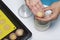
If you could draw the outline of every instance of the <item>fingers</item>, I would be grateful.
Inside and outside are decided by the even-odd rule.
[[[37,20],[47,22],[54,20],[58,17],[59,13],[59,9],[60,11],[59,7],[60,8],[58,4],[54,4],[50,6],[42,9],[44,10],[42,11],[47,12],[45,11],[51,10],[52,12],[53,13],[49,15],[42,18],[40,18],[36,16],[35,17]],[[40,11],[42,7],[41,6],[41,1],[40,4],[38,3],[40,5],[35,6],[38,8],[40,7]],[[56,5],[57,5],[57,6],[56,7]]]
[[[49,19],[45,18],[34,17],[36,18],[36,19],[40,21],[49,22]]]
[[[32,8],[32,11],[35,16],[37,16],[37,13],[41,11],[44,15],[44,12],[41,7],[40,8],[38,4]]]
[[[34,15],[36,15],[36,14],[38,10],[36,7],[32,7],[34,8],[31,10]]]
[[[52,13],[49,17],[41,18],[35,17],[37,20],[47,22],[54,20],[58,17],[59,13],[57,9],[56,9],[54,10],[53,11],[53,15]]]
[[[49,10],[54,11],[51,9],[54,9],[50,6],[48,7],[47,7],[43,9],[45,12]]]
[[[41,6],[39,2],[37,5],[34,5],[37,7],[39,11],[42,10],[43,6],[42,4]]]
[[[25,0],[27,6],[29,6],[30,2],[30,0]]]
[[[32,6],[30,4],[30,0],[25,0],[27,6],[31,9],[32,9]]]
[[[51,15],[51,19],[55,20],[58,16],[59,14],[59,12],[56,8],[54,11],[53,9],[53,14]]]
[[[37,0],[30,0],[30,3],[32,6],[35,5],[41,1]]]
[[[35,16],[36,16],[37,13],[41,10],[42,10],[42,6],[43,7],[41,2],[39,1],[41,0],[26,0],[26,3],[27,5]]]

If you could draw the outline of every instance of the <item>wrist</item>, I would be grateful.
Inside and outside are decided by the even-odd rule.
[[[59,7],[59,15],[60,13],[60,1],[58,1]]]

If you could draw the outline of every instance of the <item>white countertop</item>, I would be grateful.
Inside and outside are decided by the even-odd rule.
[[[59,22],[60,18],[60,15],[59,18],[57,20],[52,23],[51,28],[46,31],[42,32],[36,30],[34,26],[34,22],[33,15],[31,17],[27,18],[22,18],[18,15],[18,11],[19,7],[25,2],[22,0],[3,0],[3,1],[13,12],[15,14],[26,26],[32,33],[32,39],[30,40],[60,40],[60,20]]]

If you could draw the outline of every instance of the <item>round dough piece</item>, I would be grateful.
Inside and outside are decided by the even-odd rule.
[[[44,16],[43,11],[42,13],[41,11],[37,13],[38,18],[39,17],[43,17]]]
[[[22,29],[17,29],[16,32],[17,37],[18,36],[22,36],[24,32],[24,30]]]
[[[17,37],[15,33],[11,33],[9,37],[11,40],[15,40]]]

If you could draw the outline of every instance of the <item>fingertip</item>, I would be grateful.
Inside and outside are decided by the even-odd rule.
[[[48,10],[52,10],[50,6],[48,7],[46,7],[42,10],[47,11]]]
[[[26,4],[29,5],[29,0],[25,0]]]

